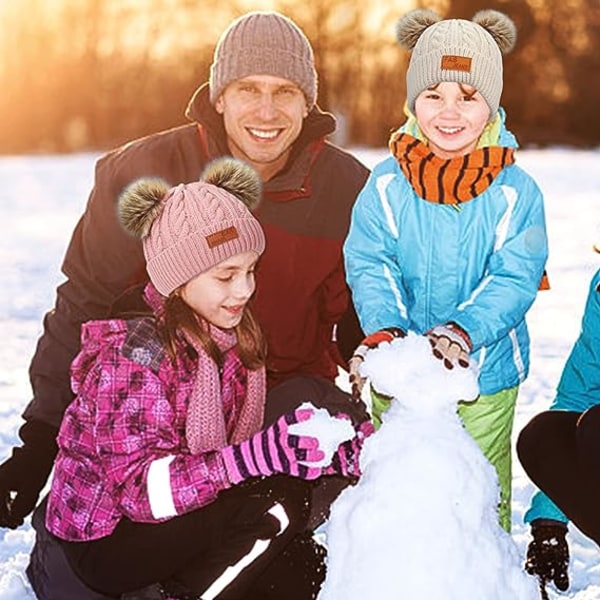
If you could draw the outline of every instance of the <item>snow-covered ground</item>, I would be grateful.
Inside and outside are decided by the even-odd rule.
[[[55,286],[61,282],[60,263],[72,230],[85,204],[93,177],[94,153],[68,156],[0,157],[0,224],[4,227],[0,240],[0,318],[2,337],[0,348],[0,459],[6,457],[17,440],[16,432],[21,422],[20,415],[30,396],[27,370],[41,327],[42,316],[53,304]],[[515,433],[535,414],[549,406],[564,362],[577,333],[590,278],[600,265],[600,256],[592,251],[592,244],[600,238],[600,151],[576,151],[564,148],[519,151],[518,162],[534,176],[545,194],[550,247],[548,270],[552,290],[540,293],[528,317],[532,338],[532,365],[530,377],[521,389],[516,418]],[[5,600],[22,600],[34,598],[24,575],[33,536],[28,522],[16,531],[0,530],[0,599]],[[596,600],[600,598],[600,551],[572,526],[569,535],[571,550],[571,590],[562,596],[550,591],[551,598],[574,598],[578,600]],[[524,556],[529,536],[521,520],[534,489],[515,458],[513,490],[513,538],[520,553]],[[370,166],[386,155],[386,150],[355,149],[355,154]],[[432,570],[421,574],[424,579],[432,576]],[[410,539],[398,542],[411,545]],[[476,545],[478,540],[464,540]]]

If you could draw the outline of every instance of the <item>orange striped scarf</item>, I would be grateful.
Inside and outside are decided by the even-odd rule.
[[[397,131],[391,135],[389,146],[391,151],[409,182],[419,197],[431,202],[457,206],[478,196],[489,187],[495,178],[504,167],[515,162],[514,149],[500,146],[481,147],[464,156],[452,159],[442,159],[433,154],[423,142],[408,134]],[[546,269],[539,285],[539,290],[549,290],[550,286]]]
[[[486,190],[504,167],[514,163],[514,149],[500,146],[482,147],[461,157],[450,159],[442,159],[431,152],[425,143],[405,133],[396,130],[390,138],[389,147],[406,177],[418,196],[428,201],[441,204],[460,204],[473,199]]]

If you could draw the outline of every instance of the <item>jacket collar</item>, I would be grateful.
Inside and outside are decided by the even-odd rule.
[[[156,316],[162,318],[164,311],[166,298],[159,293],[151,282],[148,282],[145,286],[143,292],[143,297],[146,303],[151,309]]]

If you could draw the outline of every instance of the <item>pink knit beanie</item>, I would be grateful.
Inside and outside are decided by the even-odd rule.
[[[163,179],[141,179],[126,188],[119,198],[119,218],[126,231],[141,239],[149,277],[159,293],[166,296],[182,285],[221,262],[239,253],[254,251],[260,255],[265,249],[265,239],[262,227],[249,210],[259,204],[261,185],[258,175],[251,167],[235,159],[225,158],[209,164],[200,181],[170,187]]]

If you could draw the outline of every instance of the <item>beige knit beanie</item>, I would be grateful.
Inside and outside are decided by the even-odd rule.
[[[258,174],[243,162],[229,157],[209,163],[200,181],[170,187],[162,179],[141,179],[126,188],[119,198],[118,215],[125,230],[142,240],[148,275],[159,293],[166,296],[182,285],[221,262],[237,254],[252,250],[261,255],[265,248],[265,236],[259,223],[249,210],[257,205],[261,195],[261,184]]]
[[[406,78],[408,107],[414,112],[416,98],[424,90],[441,82],[455,82],[469,85],[477,89],[486,101],[490,109],[490,119],[494,118],[498,110],[503,84],[503,72],[502,55],[511,51],[516,41],[516,29],[512,20],[502,13],[494,10],[482,10],[475,14],[472,21],[460,19],[441,20],[435,12],[425,9],[416,9],[408,13],[398,21],[396,28],[397,38],[400,44],[412,51]]]
[[[295,23],[288,18],[276,12],[257,11],[248,13],[237,19],[225,30],[217,44],[210,70],[210,102],[214,105],[222,92],[232,81],[253,75],[269,75],[286,79],[295,83],[305,94],[309,111],[316,102],[317,90],[317,79],[312,48],[306,36]]]

